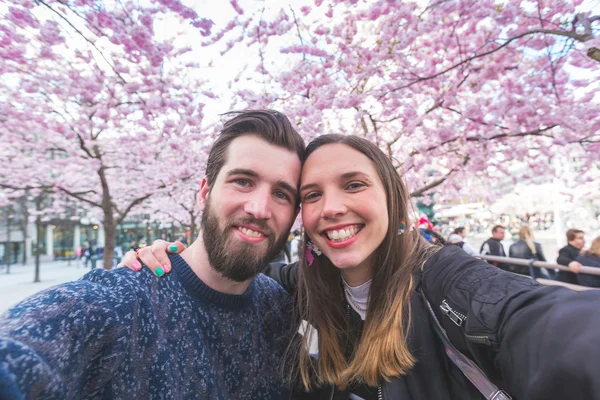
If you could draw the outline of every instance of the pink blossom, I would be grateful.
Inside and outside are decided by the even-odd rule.
[[[37,23],[30,12],[26,9],[14,7],[9,7],[8,12],[8,16],[11,21],[20,26],[25,26],[36,27]]]
[[[237,0],[230,0],[230,2],[235,11],[240,15],[243,15],[244,11],[243,10],[239,5]]]

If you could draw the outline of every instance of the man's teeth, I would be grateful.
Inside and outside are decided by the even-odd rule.
[[[359,230],[359,226],[351,226],[343,229],[327,231],[327,235],[330,240],[340,242],[349,239],[357,234]]]
[[[265,236],[261,233],[256,231],[243,227],[238,227],[239,230],[246,235],[252,237],[258,237]]]

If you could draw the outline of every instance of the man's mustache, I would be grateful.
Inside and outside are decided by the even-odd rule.
[[[246,218],[241,218],[229,220],[227,224],[227,229],[233,228],[234,226],[245,225],[253,225],[257,227],[266,237],[275,237],[273,230],[269,228],[265,221],[257,219],[250,217]]]

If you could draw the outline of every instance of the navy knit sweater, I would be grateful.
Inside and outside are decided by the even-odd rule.
[[[261,274],[254,279],[243,295],[224,294],[213,290],[202,282],[180,256],[172,255],[173,272],[159,280],[146,268],[139,274],[124,268],[114,271],[94,270],[80,280],[55,287],[22,301],[0,317],[0,399],[212,399],[271,399],[288,398],[288,393],[282,381],[281,360],[295,330],[290,317],[292,304],[289,295],[274,281]]]

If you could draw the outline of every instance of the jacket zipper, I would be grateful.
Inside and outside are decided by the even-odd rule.
[[[440,308],[445,315],[453,322],[459,327],[461,327],[463,323],[467,318],[466,315],[463,314],[453,309],[445,299],[441,303]]]
[[[382,388],[381,384],[378,384],[378,400],[383,400],[382,389]]]
[[[465,333],[465,337],[471,342],[473,343],[482,344],[490,346],[492,344],[490,339],[488,336],[480,335],[469,335]]]

